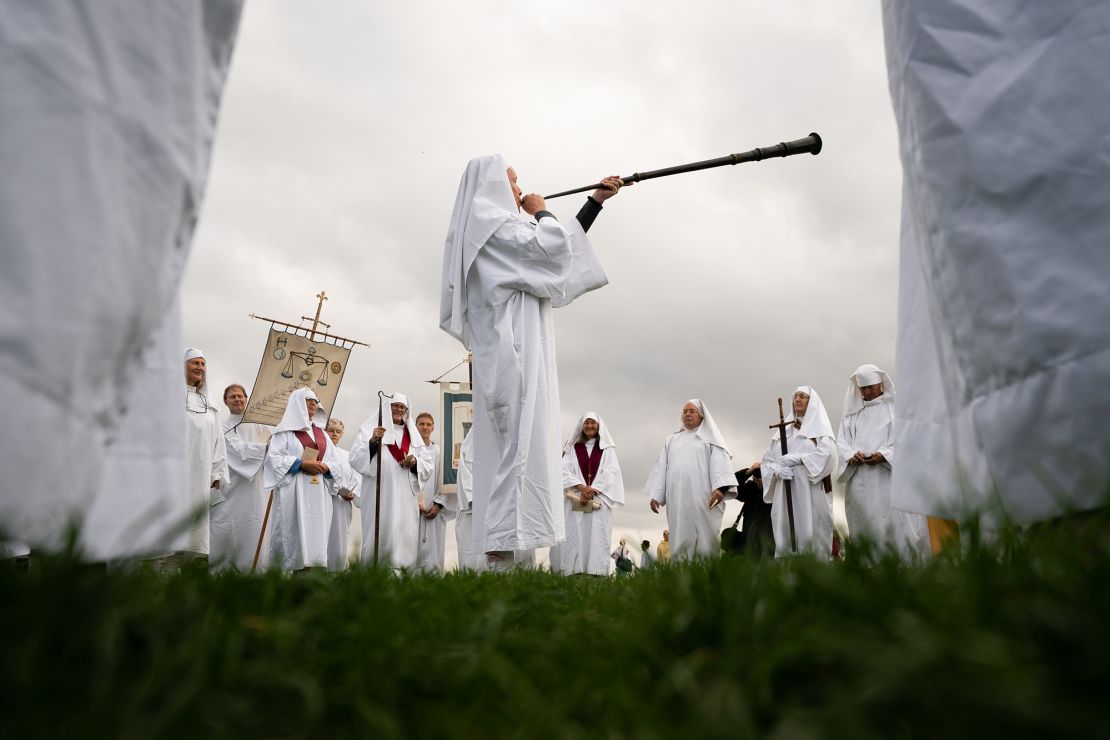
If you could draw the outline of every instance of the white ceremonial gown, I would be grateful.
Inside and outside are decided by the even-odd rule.
[[[212,506],[211,517],[210,567],[214,570],[230,568],[249,573],[253,563],[269,494],[262,486],[262,471],[271,430],[266,426],[254,423],[241,423],[242,415],[230,415],[224,422],[223,427],[230,481],[222,502]],[[258,572],[264,571],[269,564],[270,528],[268,524],[259,555]]]
[[[836,445],[826,411],[817,393],[808,385],[796,389],[809,394],[810,401],[800,429],[794,427],[795,416],[792,410],[786,417],[788,453],[800,456],[802,465],[792,466],[791,495],[798,552],[810,552],[823,559],[831,559],[833,539],[832,508],[832,494],[825,492],[822,481],[836,470],[837,462]],[[764,501],[773,505],[771,513],[775,540],[776,558],[793,555],[785,488],[782,477],[777,471],[782,459],[780,435],[777,429],[761,461]]]
[[[894,546],[903,558],[926,557],[930,551],[927,524],[924,516],[895,509],[891,506],[891,472],[895,463],[894,452],[894,400],[881,396],[871,401],[861,401],[862,407],[854,413],[842,417],[837,439],[838,455],[837,480],[845,485],[845,506],[850,538],[864,536],[880,548]],[[878,464],[847,464],[856,451],[866,454],[880,452],[886,461]]]
[[[474,352],[474,536],[476,552],[513,551],[556,545],[564,536],[563,510],[558,428],[559,398],[552,308],[568,304],[581,295],[608,283],[581,225],[573,218],[563,224],[548,216],[533,224],[518,215],[502,157],[495,155],[470,161],[460,185],[445,248],[441,327]]]
[[[186,398],[185,424],[186,433],[187,492],[193,517],[188,543],[185,549],[189,552],[205,555],[209,555],[210,527],[210,509],[224,501],[229,483],[229,476],[223,430],[216,407],[208,401],[203,393],[206,388],[202,385],[202,394],[187,386],[184,391]],[[213,481],[219,481],[220,489],[211,488]]]
[[[265,462],[263,488],[274,491],[271,534],[271,568],[293,571],[327,566],[327,553],[332,514],[332,500],[339,485],[334,475],[312,475],[290,471],[302,459],[305,449],[293,431],[300,430],[312,435],[310,424],[323,429],[328,418],[322,406],[318,408],[316,417],[309,423],[305,401],[308,389],[299,389],[290,395],[285,415],[271,437]],[[320,460],[331,468],[341,465],[334,446],[324,433],[325,451]]]
[[[672,562],[692,559],[696,557],[715,557],[720,555],[720,536],[724,507],[723,503],[710,510],[707,506],[713,490],[726,488],[725,498],[736,498],[736,479],[732,469],[730,454],[707,408],[698,399],[691,399],[702,411],[703,423],[694,430],[679,430],[666,440],[644,488],[649,498],[665,506],[670,537],[670,558]]]
[[[419,523],[418,496],[432,473],[427,455],[423,452],[423,442],[408,412],[402,425],[392,424],[387,406],[380,417],[374,415],[363,424],[351,448],[350,465],[362,478],[360,502],[363,528],[362,561],[366,566],[374,563],[375,534],[375,508],[380,506],[381,517],[378,532],[378,562],[396,569],[413,568],[417,562]],[[415,468],[403,469],[386,446],[393,443],[400,445],[405,427],[409,429],[410,443],[409,453],[417,459]],[[378,418],[385,418],[386,435],[372,457],[369,446]],[[378,454],[382,454],[381,467],[380,504],[374,500],[378,494],[377,481]],[[407,407],[407,398],[396,393],[393,400],[403,399]]]
[[[458,511],[455,526],[458,555],[458,570],[484,571],[486,559],[476,552],[473,534],[473,466],[472,461],[473,447],[472,436],[468,433],[460,448],[460,456],[457,474],[457,493],[456,497]]]
[[[337,482],[336,487],[337,495],[332,499],[333,513],[329,532],[328,551],[328,570],[335,572],[345,569],[348,562],[349,536],[350,527],[353,517],[353,511],[361,489],[362,478],[350,465],[348,451],[336,446],[334,448],[338,465],[331,471]],[[339,488],[345,488],[355,493],[355,500],[347,501],[338,495]]]
[[[896,508],[952,519],[981,510],[987,527],[998,525],[1001,513],[1022,524],[1100,505],[1110,487],[1110,436],[1096,422],[1110,418],[1110,293],[1105,284],[1110,267],[1110,161],[1105,147],[1110,109],[1110,4],[1100,0],[1029,3],[1018,7],[1006,0],[906,0],[883,4],[888,69],[904,174],[900,264],[896,448],[903,450],[893,472],[893,501]]]
[[[448,496],[439,491],[440,469],[442,458],[440,448],[434,442],[423,448],[428,459],[432,472],[422,489],[422,502],[425,508],[429,507],[433,504],[440,504],[442,507],[436,517],[430,520],[422,516],[419,521],[417,569],[428,572],[444,572],[447,522],[455,518],[455,513],[448,505]]]
[[[568,575],[579,573],[595,575],[608,575],[610,571],[610,548],[614,507],[624,505],[625,500],[623,479],[615,445],[606,427],[597,414],[590,412],[581,418],[564,448],[562,467],[564,495],[565,540],[551,549],[550,564],[552,571]],[[588,417],[599,423],[599,435],[584,442],[588,456],[599,443],[602,450],[600,463],[591,486],[601,494],[595,499],[602,508],[589,511],[573,511],[574,504],[564,493],[578,494],[576,487],[586,483],[575,449],[575,444],[582,439],[581,426]]]
[[[0,497],[0,520],[19,538],[46,549],[61,545],[69,526],[89,514],[80,540],[85,556],[99,560],[184,549],[186,529],[177,543],[170,538],[188,516],[181,386],[178,290],[204,193],[221,94],[237,32],[241,3],[162,0],[156,3],[0,2],[0,238],[4,261],[0,274],[0,394],[14,400],[19,423],[0,426],[0,448],[20,451],[20,464],[7,469]],[[58,485],[54,474],[59,460],[77,474]]]

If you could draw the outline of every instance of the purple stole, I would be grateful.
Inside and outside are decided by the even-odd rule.
[[[580,470],[587,486],[591,486],[599,470],[602,454],[602,450],[600,446],[600,438],[595,443],[593,451],[588,456],[585,443],[576,443],[574,447]]]

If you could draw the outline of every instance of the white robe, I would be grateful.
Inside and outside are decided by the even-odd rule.
[[[802,465],[793,466],[793,478],[791,482],[793,511],[798,552],[815,553],[819,558],[831,559],[833,536],[832,513],[832,493],[826,493],[821,481],[834,471],[837,461],[835,442],[832,437],[823,436],[813,440],[803,436],[792,424],[787,429],[788,452],[801,455]],[[782,479],[768,467],[769,463],[779,463],[782,457],[780,437],[777,430],[762,458],[764,501],[772,504],[772,516],[777,558],[792,555],[788,508]]]
[[[99,560],[182,548],[168,536],[186,517],[184,429],[180,420],[182,373],[177,293],[203,198],[220,97],[237,31],[241,3],[168,0],[156,3],[0,3],[0,126],[0,238],[4,262],[0,276],[0,394],[14,400],[19,424],[0,425],[0,448],[20,451],[20,464],[7,469],[0,497],[0,519],[19,538],[45,549],[62,545],[68,525],[88,516],[80,542],[85,555]],[[74,473],[62,485],[55,482],[59,459]]]
[[[214,570],[230,568],[249,573],[253,563],[261,528],[270,493],[262,487],[262,470],[271,429],[267,426],[253,423],[241,423],[242,415],[230,415],[223,425],[230,480],[223,501],[213,506],[211,516],[210,567]],[[258,572],[264,571],[269,564],[270,528],[268,524],[259,553]]]
[[[473,532],[473,465],[472,461],[473,447],[472,437],[468,434],[461,445],[459,463],[457,473],[457,490],[456,499],[458,511],[455,526],[458,555],[458,570],[482,571],[485,566],[485,558],[475,551]]]
[[[328,544],[331,525],[333,499],[340,483],[333,472],[330,476],[289,472],[295,463],[303,458],[304,448],[293,432],[279,432],[272,436],[264,467],[264,487],[274,489],[274,501],[272,509],[271,548],[271,568],[280,568],[284,571],[295,571],[307,568],[323,568],[328,566]],[[325,452],[321,461],[331,468],[341,466],[335,447],[325,435]]]
[[[578,222],[572,218],[566,227],[551,218],[543,218],[537,227],[515,216],[499,227],[478,253],[467,281],[467,304],[474,357],[474,538],[477,552],[509,551],[551,546],[564,538],[559,429],[559,396],[552,306],[568,304],[580,294],[606,284],[606,279]]]
[[[1100,505],[1110,487],[1110,435],[1097,425],[1110,417],[1110,320],[1110,293],[1105,284],[1110,267],[1110,165],[1105,146],[1110,107],[1110,4],[1100,0],[1028,3],[1019,8],[1007,0],[906,0],[883,5],[888,70],[904,171],[897,358],[898,380],[896,447],[907,451],[893,471],[894,507],[950,518],[984,510],[987,526],[998,525],[1002,513],[1020,525]]]
[[[564,495],[564,510],[566,539],[551,549],[550,560],[552,570],[567,575],[582,573],[594,575],[608,575],[610,571],[610,549],[614,506],[623,505],[624,493],[623,479],[615,447],[609,447],[603,450],[597,474],[591,486],[601,494],[594,499],[600,503],[601,508],[588,512],[572,511],[573,502]],[[563,487],[565,492],[577,493],[576,487],[585,483],[577,457],[572,448],[571,452],[565,453],[562,460]],[[592,453],[596,440],[592,439],[585,442],[588,453]],[[619,492],[619,501],[608,495],[607,492]]]
[[[206,412],[184,411],[186,432],[187,490],[193,519],[186,551],[204,555],[209,555],[210,527],[210,508],[224,501],[229,483],[229,477],[225,445],[222,427],[216,407],[208,401]],[[200,398],[195,390],[186,387],[185,391],[187,407],[204,409],[203,405],[197,407],[194,400]],[[213,481],[219,481],[220,489],[211,488]]]
[[[455,513],[448,505],[448,496],[439,490],[441,474],[442,457],[440,449],[434,442],[423,448],[425,455],[428,459],[432,472],[422,489],[423,505],[427,508],[434,504],[438,504],[442,507],[436,517],[430,520],[421,516],[419,522],[417,568],[422,571],[443,573],[444,569],[447,529],[447,522],[455,518]]]
[[[717,557],[720,553],[720,536],[724,504],[708,509],[709,499],[713,491],[720,488],[727,488],[725,499],[736,497],[736,480],[728,453],[722,447],[708,443],[699,436],[697,430],[684,430],[672,434],[665,442],[661,452],[651,471],[645,490],[649,498],[665,506],[670,536],[670,554],[672,562],[692,559],[698,557]]]
[[[349,451],[334,446],[338,465],[331,470],[337,481],[336,487],[337,495],[332,500],[332,519],[329,531],[328,554],[328,570],[335,572],[345,569],[348,563],[349,535],[355,504],[361,490],[362,477],[349,464]],[[345,488],[355,494],[355,500],[347,501],[338,495],[339,488]]]
[[[372,565],[374,561],[377,482],[377,454],[381,454],[380,519],[378,550],[378,562],[396,569],[411,568],[416,566],[419,526],[418,493],[431,475],[431,468],[427,457],[415,447],[417,440],[409,441],[413,448],[409,451],[417,460],[415,468],[407,469],[400,466],[387,447],[380,446],[372,458],[370,454],[369,443],[373,428],[365,424],[352,445],[349,461],[352,468],[362,475],[360,507],[363,531],[363,538],[361,558],[363,564]],[[399,439],[402,432],[402,426],[394,425]]]

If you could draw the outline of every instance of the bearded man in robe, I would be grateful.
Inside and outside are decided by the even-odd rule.
[[[346,566],[348,559],[349,531],[353,516],[354,502],[359,495],[361,484],[361,476],[355,472],[349,463],[349,452],[338,446],[344,432],[345,426],[342,420],[332,417],[327,421],[326,432],[332,443],[338,462],[331,470],[337,481],[337,495],[332,501],[332,520],[329,532],[328,553],[328,570],[334,572],[342,571]]]
[[[656,514],[665,505],[671,539],[669,551],[671,560],[680,561],[703,557],[717,557],[720,553],[720,535],[725,498],[736,498],[736,481],[731,468],[731,454],[706,405],[700,399],[692,399],[684,404],[681,411],[682,428],[667,438],[645,486],[651,510]]]
[[[605,201],[619,190],[620,178],[610,177],[588,199],[576,218],[565,225],[556,220],[539,194],[522,195],[515,172],[498,154],[471,159],[460,182],[445,245],[441,302],[441,327],[473,352],[474,384],[474,535],[476,551],[485,553],[492,569],[507,570],[512,564],[514,551],[553,546],[564,538],[561,469],[558,453],[559,398],[552,308],[567,305],[580,296],[608,283],[586,234]],[[517,214],[520,209],[537,220],[533,223]]]
[[[206,358],[200,350],[190,347],[184,354],[185,394],[186,457],[188,467],[187,488],[194,517],[186,550],[170,557],[164,564],[172,568],[181,564],[181,560],[199,557],[207,558],[210,551],[210,509],[224,501],[229,480],[225,443],[217,407],[210,403],[206,380]]]
[[[422,489],[432,475],[432,468],[424,450],[424,443],[409,412],[409,400],[404,394],[394,393],[389,406],[390,418],[381,425],[378,420],[384,418],[384,408],[364,422],[352,446],[349,461],[354,470],[362,474],[361,505],[363,531],[362,562],[368,564],[374,563],[376,509],[380,509],[380,525],[376,531],[378,562],[396,569],[414,568],[417,562],[420,514],[419,498]],[[385,452],[380,461],[380,480],[378,476],[378,456],[384,446]]]
[[[552,570],[567,575],[583,573],[598,576],[609,575],[613,509],[625,503],[623,479],[612,436],[600,416],[594,412],[587,412],[578,421],[563,450],[563,464],[564,512],[566,539],[551,549],[550,562]]]
[[[331,467],[340,465],[340,461],[324,430],[328,414],[310,388],[300,388],[290,395],[283,417],[272,434],[264,466],[264,488],[273,490],[271,545],[271,568],[280,568],[284,571],[301,571],[326,567],[333,498],[338,491],[339,482]]]
[[[422,489],[419,504],[420,511],[417,567],[420,571],[441,573],[444,571],[447,522],[454,519],[455,513],[448,505],[448,496],[440,490],[442,457],[440,449],[431,437],[435,427],[434,417],[429,412],[422,412],[416,418],[416,427],[424,444],[424,452],[432,471]]]
[[[879,548],[895,548],[904,559],[924,557],[930,553],[927,524],[925,516],[892,509],[891,488],[895,440],[894,429],[895,409],[894,386],[887,373],[874,365],[866,364],[856,369],[850,377],[837,439],[838,457],[837,480],[845,486],[845,507],[850,536],[854,538],[864,536]]]
[[[230,414],[222,424],[229,471],[229,483],[222,502],[212,506],[210,527],[211,545],[210,567],[213,571],[228,568],[248,572],[252,568],[269,494],[262,486],[262,470],[271,429],[266,425],[242,422],[249,396],[242,385],[233,384],[224,389],[223,400]],[[260,572],[266,569],[269,562],[270,537],[268,529],[264,536],[257,568]]]
[[[826,410],[817,392],[810,386],[799,386],[793,394],[791,409],[785,419],[788,454],[781,453],[780,430],[776,430],[763,456],[760,467],[763,482],[764,502],[772,504],[771,512],[774,531],[776,559],[793,554],[788,511],[783,481],[788,480],[792,482],[792,507],[798,551],[816,554],[820,559],[830,559],[833,554],[832,495],[830,474],[837,469],[836,443]]]

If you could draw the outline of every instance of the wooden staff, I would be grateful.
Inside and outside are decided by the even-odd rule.
[[[374,537],[373,563],[375,567],[378,565],[379,557],[380,509],[380,497],[382,466],[382,447],[381,440],[378,444],[376,467],[375,494],[375,514]],[[388,398],[392,399],[394,395],[386,395],[383,391],[379,391],[379,409],[378,428],[382,427],[383,419],[383,411],[382,402],[384,398]]]
[[[273,489],[270,489],[269,496],[261,529],[259,536],[253,561],[251,569],[252,575],[256,570],[257,564],[259,560],[263,541],[267,526],[273,500]]]
[[[783,142],[769,147],[753,149],[745,152],[732,154],[723,157],[634,174],[620,178],[623,184],[627,185],[634,182],[728,165],[732,165],[772,158],[785,157],[805,153],[816,155],[821,151],[823,145],[821,137],[816,133],[810,133],[808,136],[788,142]],[[594,190],[605,187],[601,182],[544,196],[545,200],[577,193]]]
[[[790,480],[783,479],[787,505],[787,510],[790,532],[792,552],[797,553],[797,548],[792,498],[792,486]],[[779,429],[780,433],[780,445],[781,453],[784,457],[788,452],[788,446],[785,431],[786,427],[790,425],[784,421],[783,400],[780,396],[778,399],[779,419],[779,424],[768,425],[770,429]]]

